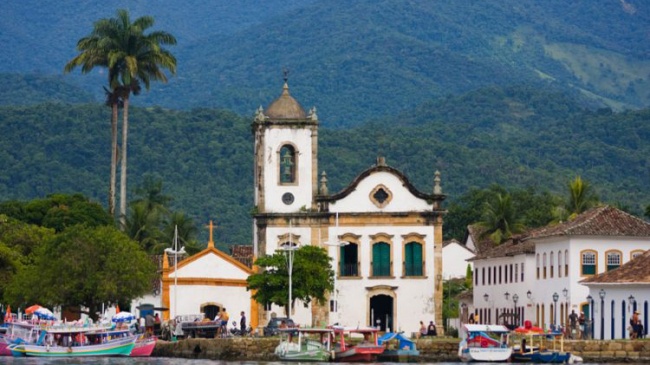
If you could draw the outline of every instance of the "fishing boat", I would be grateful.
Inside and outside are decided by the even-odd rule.
[[[507,327],[500,325],[468,324],[463,325],[464,334],[459,345],[458,355],[461,361],[466,362],[505,362],[510,360],[513,351],[508,342],[508,338],[510,331]]]
[[[144,334],[140,334],[137,339],[134,347],[130,355],[132,357],[147,357],[151,356],[156,344],[157,340],[157,336],[148,336],[148,337]]]
[[[352,328],[337,326],[333,326],[334,334],[334,356],[333,360],[339,362],[372,362],[376,361],[378,357],[385,349],[378,344],[378,329],[373,327],[359,328]]]
[[[331,341],[334,331],[328,328],[293,328],[289,329],[278,329],[281,339],[280,343],[275,349],[275,353],[281,361],[306,361],[326,362],[332,359],[331,345]]]
[[[578,356],[573,355],[569,352],[564,351],[564,337],[562,332],[547,332],[540,328],[532,326],[527,320],[525,325],[514,329],[512,339],[514,344],[511,360],[513,362],[548,363],[571,363],[582,362],[582,358]]]
[[[378,338],[378,344],[384,347],[384,351],[378,356],[378,361],[387,362],[419,362],[419,351],[418,351],[415,343],[410,339],[403,335],[403,332],[395,333],[389,332]]]
[[[80,357],[103,356],[130,356],[135,344],[137,337],[134,335],[126,333],[113,333],[109,331],[89,331],[88,327],[80,326],[52,326],[48,328],[40,330],[39,336],[36,342],[17,342],[8,346],[14,356],[45,357]]]

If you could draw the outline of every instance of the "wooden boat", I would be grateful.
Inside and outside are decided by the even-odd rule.
[[[378,356],[378,361],[393,362],[419,362],[419,352],[414,342],[410,339],[404,336],[402,332],[397,333],[389,332],[378,338],[378,344],[384,347],[384,351]]]
[[[528,326],[516,328],[512,337],[513,343],[517,343],[513,348],[513,352],[511,358],[511,362],[549,363],[571,363],[582,362],[582,358],[576,356],[564,351],[564,340],[563,333],[559,332],[545,332],[541,329]]]
[[[146,337],[144,334],[138,335],[135,345],[130,355],[132,357],[150,357],[155,347],[157,341],[157,337],[153,336]]]
[[[341,362],[375,362],[380,354],[384,352],[384,348],[378,344],[378,329],[370,327],[364,328],[353,328],[333,326],[334,334],[334,361]],[[353,337],[357,337],[360,341],[353,341]]]
[[[45,357],[79,357],[102,356],[129,356],[135,345],[137,337],[131,334],[107,331],[91,330],[87,327],[79,326],[53,326],[46,329],[41,329],[36,342],[18,342],[8,346],[14,356]]]
[[[278,329],[281,339],[280,343],[275,349],[275,353],[281,361],[309,361],[326,362],[332,359],[331,345],[330,346],[334,331],[328,328],[294,328],[290,329]]]
[[[466,324],[463,327],[463,334],[459,347],[458,354],[461,361],[466,362],[506,362],[510,360],[513,350],[508,344],[508,338],[510,331],[507,327],[500,325]]]

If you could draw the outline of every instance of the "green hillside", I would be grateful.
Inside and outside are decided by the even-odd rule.
[[[570,92],[578,92],[593,102],[619,110],[650,107],[650,44],[647,40],[647,26],[650,22],[650,7],[639,0],[597,2],[554,0],[423,1],[361,0],[352,2],[340,0],[246,1],[229,2],[223,1],[189,0],[180,4],[171,0],[115,1],[108,6],[96,0],[51,2],[9,0],[1,3],[0,41],[4,52],[0,53],[0,72],[21,74],[37,72],[46,75],[61,74],[63,66],[74,54],[77,40],[90,32],[93,20],[114,15],[117,8],[126,7],[135,15],[154,15],[157,27],[174,34],[180,42],[171,50],[178,57],[178,74],[168,85],[154,84],[152,91],[134,99],[134,105],[153,105],[186,110],[205,107],[232,110],[241,115],[251,115],[260,103],[265,104],[274,98],[283,67],[289,68],[292,87],[306,107],[317,106],[328,127],[346,127],[409,110],[431,99],[464,93],[493,85],[506,86],[525,84],[537,87],[549,85]],[[86,76],[66,75],[68,79],[102,100],[104,76],[98,71]],[[0,101],[15,99],[11,87],[0,91]]]
[[[578,174],[591,183],[604,201],[619,204],[639,215],[648,203],[650,172],[647,157],[650,153],[650,109],[615,113],[608,109],[588,111],[564,94],[541,91],[528,87],[494,88],[433,100],[395,118],[377,120],[355,128],[337,129],[320,126],[319,170],[327,172],[331,192],[339,191],[375,162],[377,156],[386,156],[388,164],[404,172],[421,191],[432,191],[434,171],[441,170],[443,190],[451,203],[473,187],[484,188],[496,183],[509,188],[534,187],[539,190],[562,194],[568,181]],[[129,186],[131,191],[148,175],[162,179],[165,194],[173,197],[172,209],[188,212],[199,228],[212,219],[219,225],[214,238],[221,245],[251,243],[253,199],[251,120],[227,111],[208,109],[186,111],[133,107],[130,115]],[[109,108],[99,105],[66,105],[58,103],[33,106],[0,107],[0,123],[3,127],[0,151],[0,201],[15,199],[26,200],[57,192],[80,192],[106,205],[109,169]],[[292,93],[300,101],[302,95]]]

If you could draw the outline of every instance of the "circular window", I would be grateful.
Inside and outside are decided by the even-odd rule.
[[[285,193],[284,195],[283,193],[282,199],[283,203],[287,205],[291,205],[294,201],[294,195],[291,193]]]

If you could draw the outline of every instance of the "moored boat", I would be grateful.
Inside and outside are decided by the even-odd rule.
[[[402,332],[397,333],[389,332],[378,338],[379,345],[383,346],[384,350],[378,357],[378,361],[395,362],[419,362],[419,351],[418,351],[415,343],[410,339],[404,336]]]
[[[136,341],[133,349],[130,355],[132,357],[150,357],[155,347],[157,341],[157,337],[153,336],[148,337],[143,334],[141,334]]]
[[[334,340],[334,361],[341,362],[372,362],[376,361],[378,357],[385,349],[378,344],[378,329],[370,327],[362,328],[353,328],[334,326],[333,328],[335,337]],[[352,341],[353,337],[359,337],[363,339],[359,342]]]
[[[512,354],[512,349],[508,344],[508,336],[510,331],[507,327],[500,325],[466,324],[462,327],[465,333],[462,337],[459,347],[458,354],[461,361],[466,362],[505,362],[509,361]]]
[[[331,341],[334,331],[328,328],[293,328],[289,329],[278,329],[281,339],[280,343],[275,349],[275,353],[281,361],[300,361],[305,362],[309,361],[324,362],[330,361],[332,357],[331,348]]]
[[[18,342],[8,346],[14,356],[45,357],[80,357],[103,356],[130,356],[135,345],[136,336],[128,333],[115,333],[99,331],[88,331],[88,328],[80,327],[66,327],[58,328],[52,327],[48,329],[42,329],[36,342]]]
[[[564,351],[564,340],[563,333],[559,332],[545,332],[540,328],[534,327],[527,321],[526,325],[515,329],[514,334],[512,338],[517,344],[513,346],[513,352],[511,358],[511,362],[550,363],[571,363],[582,362],[582,358],[573,355],[569,352]]]

